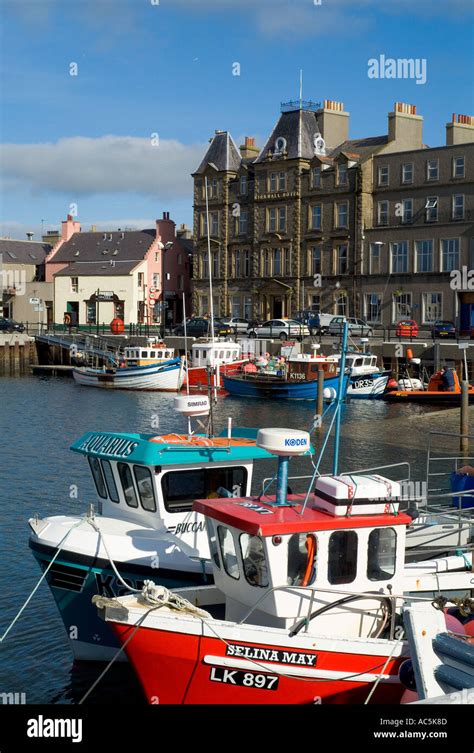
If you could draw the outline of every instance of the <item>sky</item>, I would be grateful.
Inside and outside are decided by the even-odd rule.
[[[247,134],[262,147],[280,114],[280,102],[298,98],[300,69],[303,73],[303,97],[314,101],[337,100],[350,112],[350,138],[386,134],[388,114],[396,100],[414,104],[424,119],[424,142],[431,146],[445,144],[445,126],[453,113],[474,114],[473,90],[474,70],[474,3],[470,0],[0,0],[0,235],[24,239],[30,229],[40,241],[41,231],[56,229],[71,211],[85,230],[151,226],[167,210],[176,223],[192,225],[192,172],[197,168],[216,129],[229,130],[239,145]],[[426,78],[370,78],[368,61],[382,57],[419,61],[419,72],[426,66]]]

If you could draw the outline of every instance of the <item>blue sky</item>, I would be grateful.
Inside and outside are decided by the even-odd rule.
[[[147,226],[167,210],[177,223],[192,221],[191,171],[196,168],[215,129],[229,129],[238,143],[246,135],[254,136],[261,147],[279,115],[280,101],[298,97],[300,67],[304,72],[304,98],[341,100],[351,115],[350,136],[357,137],[387,133],[387,115],[396,100],[413,103],[424,117],[424,142],[430,145],[444,144],[444,127],[453,112],[473,115],[473,13],[471,0],[322,0],[319,6],[312,0],[17,0],[0,0],[1,27],[0,50],[0,135],[2,144],[0,234],[23,238],[28,228],[40,235],[42,219],[45,230],[57,227],[74,203],[84,230],[92,224],[102,227]],[[427,83],[418,85],[414,79],[369,79],[368,59],[380,57],[427,59]],[[240,63],[240,76],[233,76],[233,63]],[[77,76],[70,76],[71,63],[77,63]]]

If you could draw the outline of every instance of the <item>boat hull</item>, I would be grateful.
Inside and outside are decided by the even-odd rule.
[[[360,376],[351,376],[347,391],[347,397],[353,399],[380,399],[383,395],[388,382],[389,374],[381,374],[379,372]]]
[[[78,385],[97,387],[108,389],[151,390],[168,391],[178,391],[184,383],[185,373],[180,359],[172,359],[174,360],[149,366],[118,369],[106,371],[88,368],[73,368],[73,377]]]
[[[384,672],[371,701],[377,703],[399,703],[404,690],[398,679],[398,668],[405,658],[403,650],[392,641],[372,641],[367,651],[365,642],[339,639],[289,638],[287,633],[281,636],[281,643],[263,644],[249,639],[261,631],[234,625],[230,629],[221,622],[214,623],[212,631],[199,620],[195,620],[199,627],[191,632],[149,628],[142,624],[124,649],[141,682],[148,704],[277,704],[364,703],[379,673]],[[136,625],[111,621],[112,629],[122,645],[129,638]]]
[[[208,390],[208,373],[206,367],[189,367],[187,373],[187,381],[190,387],[197,389]],[[226,364],[222,364],[218,366],[218,382],[217,386],[221,388],[223,387],[223,374],[233,375],[238,373],[243,365],[247,361],[243,360],[238,361]]]
[[[111,597],[127,595],[129,591],[118,580],[108,561],[63,550],[50,569],[46,579],[59,611],[69,639],[69,644],[75,659],[87,661],[109,661],[116,655],[120,646],[108,624],[101,620],[92,601],[92,596],[99,595]],[[142,589],[145,580],[156,578],[170,589],[209,584],[213,576],[163,568],[154,569],[150,566],[141,566],[125,562],[115,561],[117,569],[124,581],[133,588]],[[58,549],[49,546],[36,544],[30,540],[30,547],[35,558],[43,571],[48,568]],[[127,659],[122,653],[121,660]]]
[[[318,393],[318,380],[295,382],[284,381],[276,378],[259,379],[229,376],[224,375],[223,380],[225,389],[231,396],[258,398],[283,399],[316,400]],[[332,388],[337,392],[340,377],[336,376],[325,379],[323,388]],[[343,398],[346,394],[349,378],[346,374],[343,383]]]

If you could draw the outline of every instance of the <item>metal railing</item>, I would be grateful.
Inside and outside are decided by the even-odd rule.
[[[408,476],[398,480],[398,482],[407,484],[411,482],[411,467],[409,461],[403,461],[398,463],[390,464],[368,468],[359,469],[348,471],[338,473],[338,476],[356,475],[360,474],[375,473],[386,469],[406,467]],[[310,475],[288,476],[288,482],[298,480],[312,480],[315,474],[308,474]],[[267,490],[267,483],[269,488],[273,482],[276,481],[276,475],[274,476],[265,478],[262,482],[262,493]],[[334,475],[330,473],[317,473],[317,478],[328,477]]]

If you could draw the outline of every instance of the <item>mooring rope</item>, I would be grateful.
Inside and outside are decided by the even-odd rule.
[[[73,525],[61,540],[54,556],[45,570],[34,588],[4,633],[0,638],[0,644],[4,641],[7,636],[26,608],[51,568],[61,551],[63,544],[72,531],[82,523],[85,518],[82,518]]]

